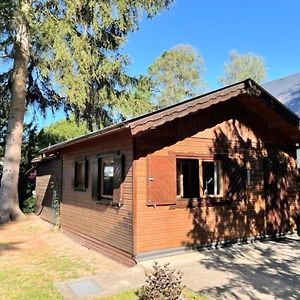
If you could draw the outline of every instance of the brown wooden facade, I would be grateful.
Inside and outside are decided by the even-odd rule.
[[[57,220],[58,215],[57,208],[58,210],[57,203],[61,201],[62,167],[62,163],[61,157],[52,156],[48,158],[40,159],[34,161],[35,165],[37,162],[36,173],[37,171],[36,182],[36,212],[41,218],[50,223],[55,224]]]
[[[62,230],[88,247],[104,252],[114,258],[129,264],[136,260],[160,254],[192,249],[217,242],[229,241],[292,231],[294,227],[293,215],[299,204],[298,199],[296,152],[295,143],[300,140],[299,119],[275,99],[252,81],[249,80],[162,110],[77,139],[56,145],[44,150],[45,155],[59,154],[62,158],[62,187],[61,220]],[[114,189],[111,198],[102,199],[102,187],[95,180],[95,173],[100,174],[98,168],[102,168],[105,157],[122,157],[122,179]],[[218,191],[213,195],[204,194],[204,166],[215,162],[218,185]],[[76,162],[86,161],[86,177],[85,188],[81,190],[74,188],[74,164]],[[178,167],[181,163],[188,166],[189,173],[178,175]],[[187,191],[187,182],[193,184],[189,187],[193,192]],[[189,176],[189,181],[178,180]],[[185,193],[191,196],[185,198]]]

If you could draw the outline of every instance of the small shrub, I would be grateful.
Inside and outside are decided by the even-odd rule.
[[[23,203],[23,212],[26,214],[33,213],[35,212],[36,200],[34,197],[30,197],[26,199]]]
[[[145,274],[147,275],[146,285],[142,287],[139,295],[141,300],[177,300],[180,296],[184,287],[182,284],[182,278],[183,274],[179,271],[169,268],[169,263],[165,264],[161,267],[156,261],[153,267],[154,271],[149,274]]]

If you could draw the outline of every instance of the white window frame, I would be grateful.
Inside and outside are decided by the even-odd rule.
[[[177,192],[176,190],[177,198],[183,198],[184,194],[183,176],[183,166],[182,159],[179,158],[178,160],[176,157],[176,186]],[[177,174],[177,165],[178,161],[180,164],[180,168],[179,187],[180,185],[179,189],[179,193],[178,194],[177,183],[177,179],[178,181]]]
[[[107,195],[103,194],[104,180],[104,163],[107,162],[112,162],[113,164],[113,169],[114,167],[114,161],[113,157],[104,157],[106,158],[101,158],[101,174],[100,181],[101,179],[100,186],[100,194],[101,198],[107,198],[112,199],[113,197],[113,195]]]
[[[186,156],[183,157],[179,156],[177,157],[176,158],[176,195],[177,199],[190,199],[184,197],[184,180],[183,169],[183,165],[182,160],[193,160],[198,161],[198,163],[199,167],[201,162],[198,157],[194,157]],[[179,192],[178,194],[177,185],[177,163],[178,159],[180,162],[180,170],[181,172],[179,180],[180,188]],[[200,192],[199,191],[199,195],[197,198],[201,197],[200,196]],[[198,169],[198,171],[198,177],[200,174]],[[199,189],[200,187],[200,180],[199,182]]]
[[[199,166],[200,170],[199,174],[200,182],[200,197],[207,198],[216,198],[223,197],[223,172],[222,167],[221,160],[200,160]],[[205,189],[203,179],[203,168],[202,166],[203,162],[209,162],[214,163],[214,182],[218,182],[219,186],[219,193],[217,193],[217,186],[215,183],[214,188],[214,194],[205,194],[204,191]],[[217,179],[219,176],[219,181],[217,181]]]

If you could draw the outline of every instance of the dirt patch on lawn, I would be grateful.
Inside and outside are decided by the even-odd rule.
[[[107,272],[125,267],[116,262],[94,251],[88,249],[76,243],[56,229],[50,224],[33,215],[26,217],[24,220],[0,226],[0,266],[2,261],[5,261],[8,257],[17,259],[27,255],[32,255],[33,259],[41,254],[47,255],[50,261],[54,256],[69,258],[73,261],[79,261],[84,265],[86,265],[86,269],[80,271],[78,275],[81,276],[90,275],[90,273]]]

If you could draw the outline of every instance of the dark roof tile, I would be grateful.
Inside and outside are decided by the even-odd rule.
[[[296,73],[298,74],[291,75],[277,80],[271,81],[263,85],[264,88],[279,100],[289,107],[290,109],[299,115],[300,115],[300,73]]]

